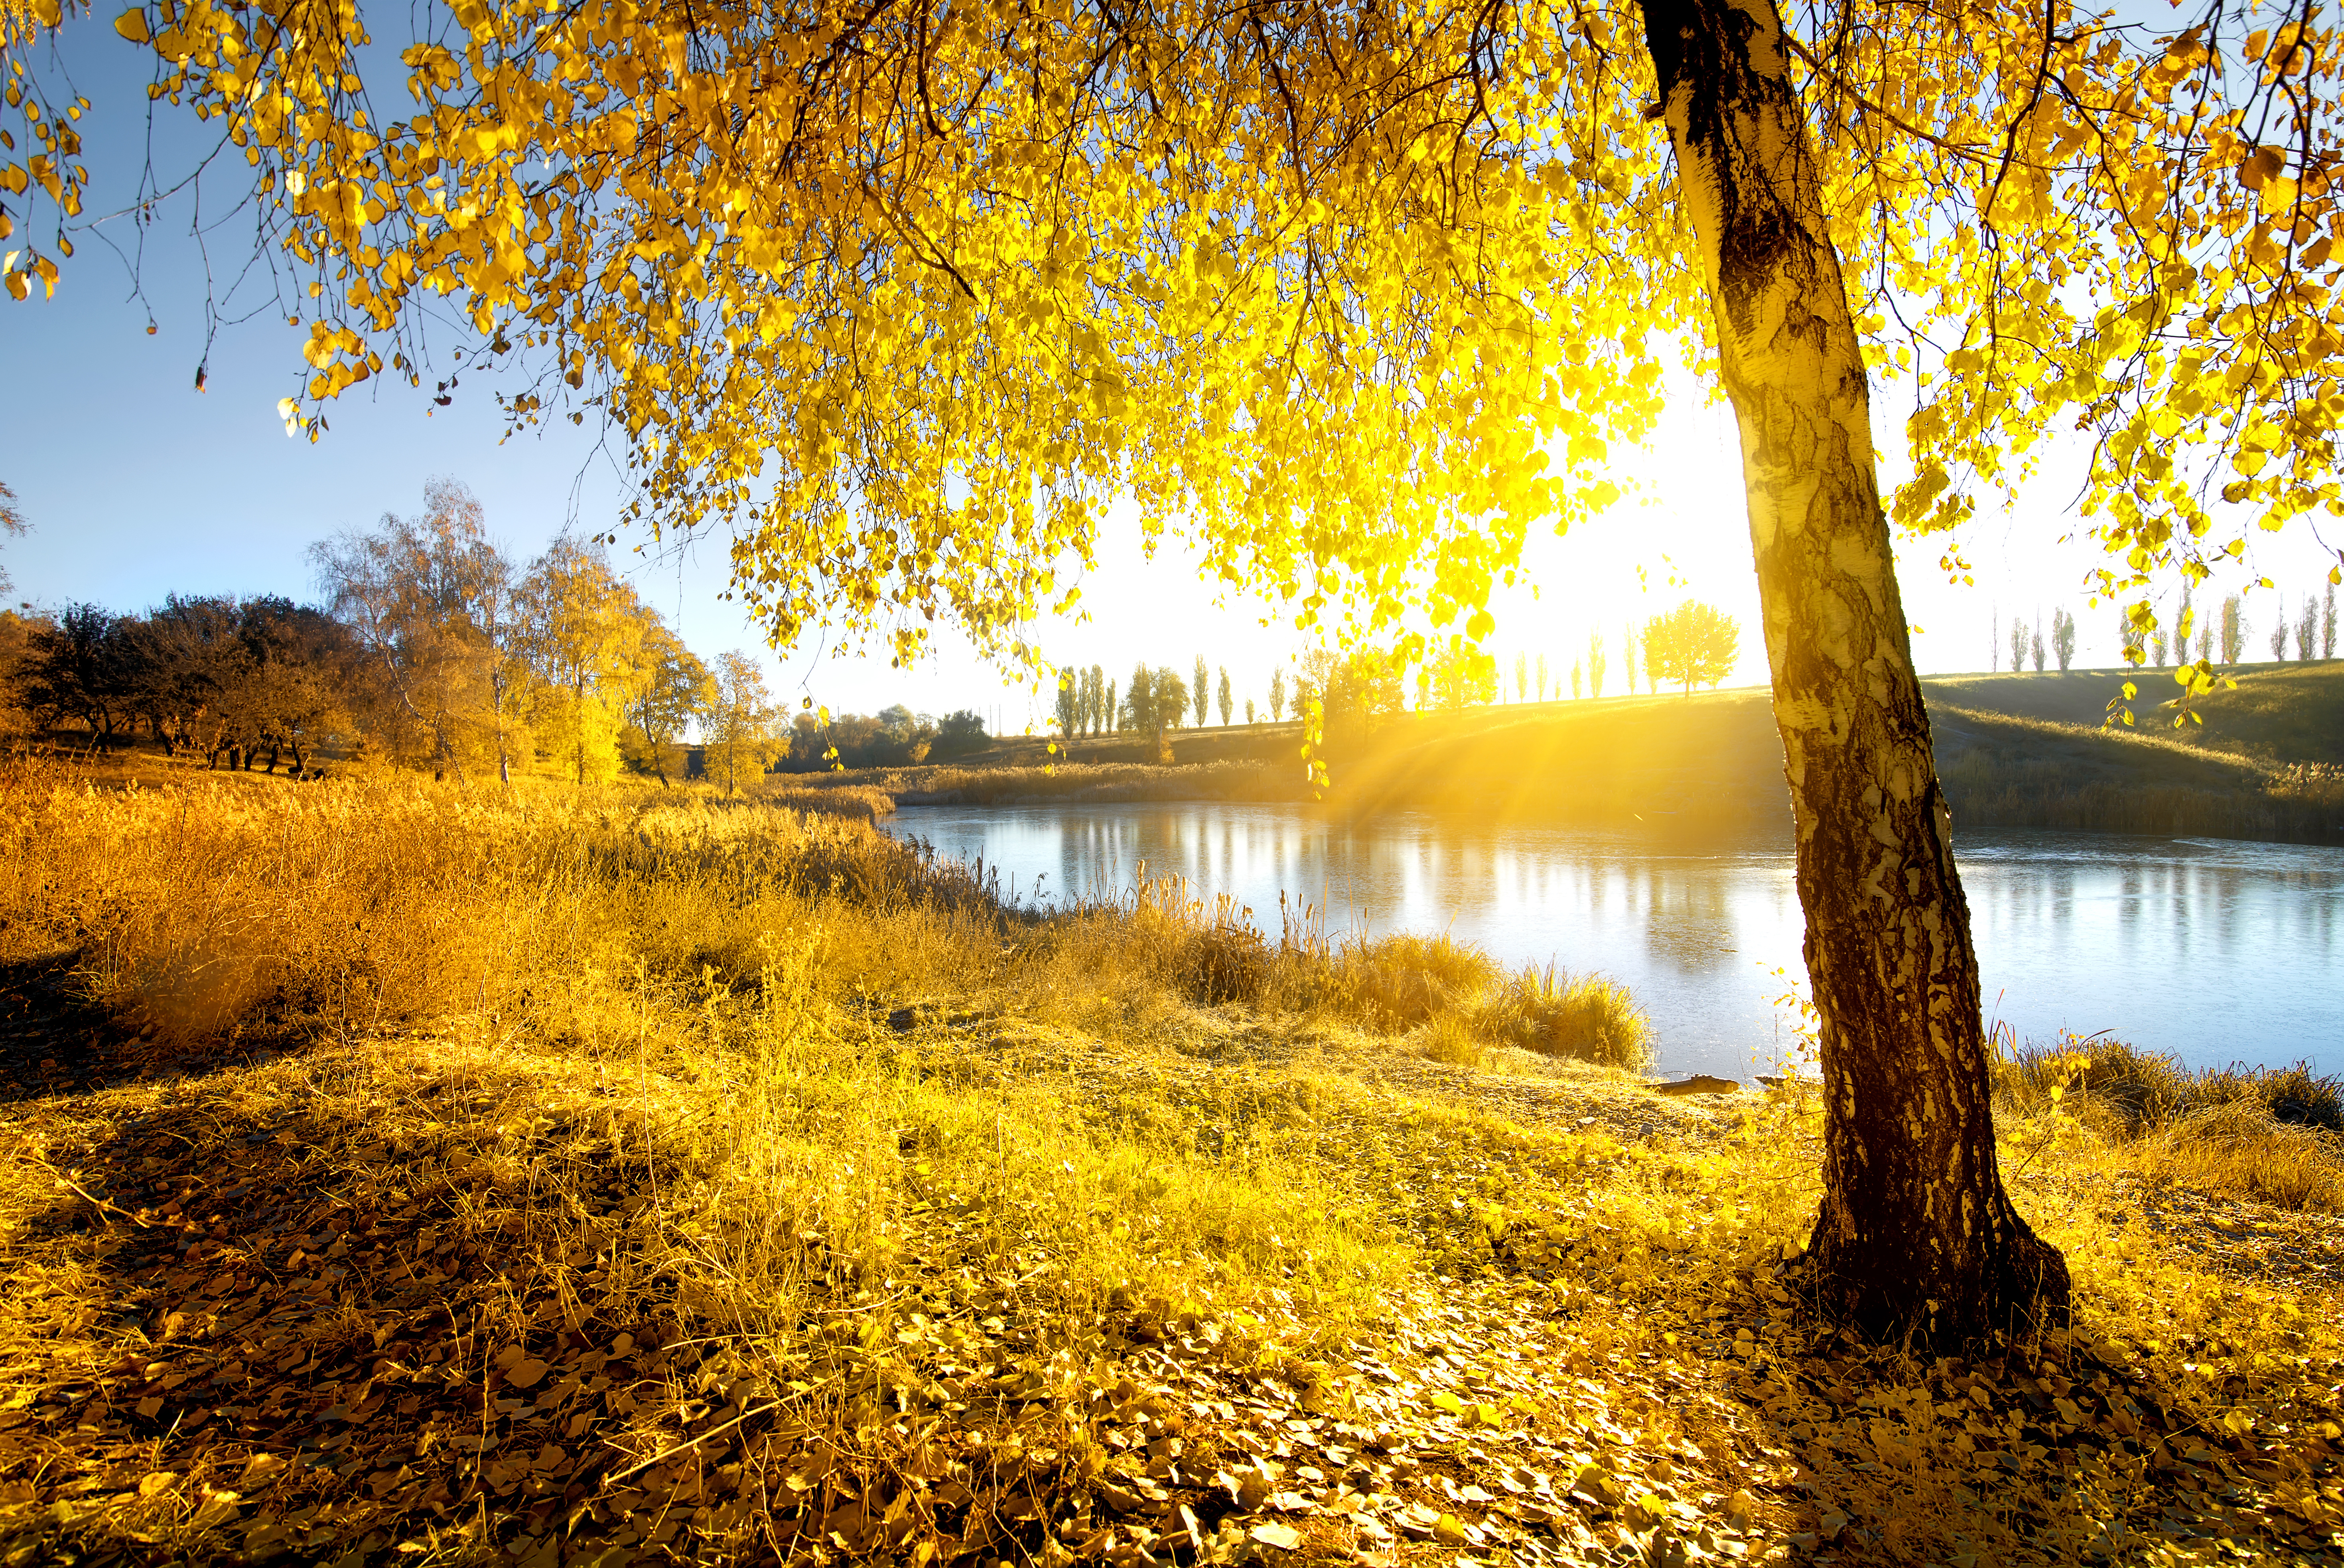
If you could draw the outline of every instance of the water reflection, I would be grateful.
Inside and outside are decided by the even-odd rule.
[[[906,809],[889,824],[952,855],[983,856],[1025,900],[1053,904],[1127,895],[1143,862],[1152,875],[1183,875],[1203,895],[1233,894],[1274,932],[1282,893],[1319,911],[1330,934],[1449,931],[1506,959],[1604,971],[1630,984],[1652,1015],[1665,1070],[1744,1076],[1771,1060],[1778,1040],[1776,966],[1798,973],[1802,922],[1786,845],[1772,840],[1683,846],[1621,835],[1527,827],[1489,828],[1408,814],[1343,824],[1291,806],[1184,804]],[[1990,1012],[2031,1039],[2103,1030],[2198,1062],[2311,1059],[2324,1070],[2344,1069],[2343,849],[2011,830],[1966,833],[1959,847]]]

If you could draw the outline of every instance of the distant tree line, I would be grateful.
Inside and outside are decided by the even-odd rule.
[[[900,767],[955,759],[985,749],[991,743],[979,714],[965,708],[939,718],[915,713],[899,703],[871,715],[844,713],[826,719],[813,713],[801,713],[793,722],[785,754],[779,763],[780,771],[801,773],[826,770]]]
[[[2213,612],[2202,614],[2195,601],[2195,583],[2185,579],[2175,614],[2147,627],[2135,623],[2130,611],[2119,612],[2115,630],[2123,662],[2155,668],[2201,662],[2210,664],[2238,664],[2244,658],[2252,631],[2242,594],[2227,594]],[[2278,594],[2277,612],[2266,636],[2273,662],[2317,660],[2337,657],[2336,583],[2328,581],[2301,594],[2290,616],[2283,590]],[[2048,641],[2043,636],[2039,613],[2033,628],[2014,615],[2006,636],[1995,609],[1990,669],[2000,670],[2006,647],[2011,673],[2045,670],[2047,653],[2063,673],[2072,668],[2078,635],[2076,617],[2062,607],[2054,607]]]
[[[478,502],[462,485],[443,480],[427,488],[424,513],[342,533],[311,549],[325,603],[302,607],[278,596],[173,595],[146,612],[122,614],[83,602],[28,626],[12,676],[17,703],[39,723],[81,723],[101,747],[144,732],[167,754],[200,756],[211,766],[308,769],[329,741],[349,756],[383,758],[459,778],[492,770],[502,779],[537,762],[583,783],[610,777],[626,764],[660,772],[662,749],[718,704],[718,683],[590,541],[565,533],[523,568],[489,540]]]
[[[1177,668],[1139,663],[1119,688],[1098,664],[1063,666],[1057,673],[1052,715],[1054,728],[1066,742],[1128,733],[1152,742],[1161,755],[1167,733],[1192,722],[1202,726],[1217,713],[1221,725],[1231,725],[1241,707],[1247,723],[1303,719],[1315,706],[1329,731],[1367,723],[1404,708],[1404,669],[1389,653],[1368,648],[1338,652],[1317,646],[1268,673],[1265,703],[1239,698],[1229,671],[1197,655],[1186,676]],[[1715,686],[1731,672],[1738,653],[1738,627],[1733,618],[1699,601],[1689,600],[1666,613],[1624,629],[1620,642],[1632,692],[1639,665],[1656,693],[1662,683]],[[1415,707],[1424,711],[1451,711],[1497,702],[1505,691],[1499,663],[1489,652],[1461,638],[1452,637],[1434,646],[1414,667]],[[1564,681],[1545,654],[1520,651],[1512,663],[1515,700],[1561,698]],[[1605,635],[1598,631],[1569,671],[1569,695],[1601,697],[1609,661]]]
[[[710,773],[734,788],[776,765],[875,765],[963,754],[985,744],[981,722],[965,711],[935,722],[894,707],[873,718],[788,718],[753,657],[732,651],[706,667],[610,564],[597,541],[565,532],[526,565],[510,559],[489,536],[480,503],[462,484],[443,479],[427,486],[422,512],[333,536],[310,550],[323,602],[306,606],[278,596],[175,595],[142,613],[116,613],[95,603],[71,603],[54,615],[0,613],[0,674],[23,723],[84,726],[96,747],[116,747],[143,733],[167,754],[199,758],[211,767],[313,772],[325,747],[349,760],[399,764],[460,780],[538,769],[588,784],[630,770],[667,777],[672,753],[696,729]],[[0,524],[24,531],[11,497],[0,487]]]

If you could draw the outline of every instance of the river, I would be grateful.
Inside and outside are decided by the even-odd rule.
[[[1294,806],[1196,803],[905,808],[883,825],[954,857],[983,858],[1020,902],[1043,905],[1128,895],[1143,862],[1150,876],[1183,876],[1203,896],[1231,893],[1275,936],[1281,893],[1322,910],[1329,934],[1445,931],[1506,961],[1604,973],[1630,986],[1655,1026],[1659,1071],[1744,1077],[1781,1062],[1790,1018],[1773,1001],[1800,973],[1802,923],[1787,843],[1752,840],[1689,847],[1622,835],[1530,827],[1480,827],[1409,813],[1344,824]],[[2100,1032],[2200,1065],[2309,1061],[2321,1071],[2344,1071],[2344,848],[2016,830],[1963,832],[1956,842],[1980,957],[1985,1011],[2030,1042]]]

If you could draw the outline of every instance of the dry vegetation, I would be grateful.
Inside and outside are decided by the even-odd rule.
[[[1161,800],[1295,801],[1308,795],[1300,764],[1282,767],[1258,760],[1229,759],[1166,765],[1135,763],[1046,762],[985,766],[942,764],[851,771],[829,775],[793,775],[799,793],[813,794],[841,788],[881,792],[905,804],[995,804],[1026,802],[1110,803]]]
[[[1971,1361],[1914,1361],[1821,1335],[1772,1276],[1813,1215],[1816,1112],[1796,1088],[1697,1103],[1661,1100],[1620,1069],[1518,1047],[1642,1060],[1642,1034],[1624,997],[1561,975],[1510,976],[1436,941],[1335,947],[1157,889],[1044,921],[1005,910],[979,879],[849,821],[691,795],[612,791],[491,801],[412,784],[96,789],[63,771],[20,763],[0,779],[0,934],[8,965],[0,1207],[0,1557],[9,1562],[228,1558],[469,1563],[876,1559],[931,1563],[1555,1562],[2334,1560],[2344,1524],[2335,1405],[2344,1359],[2334,1135],[2279,1112],[2333,1087],[2131,1091],[2102,1066],[2013,1063],[2004,1131],[2020,1201],[2076,1268],[2076,1330]],[[2274,1187],[2240,1161],[2186,1160],[2170,1135],[2221,1101],[2240,1137],[2296,1149],[2330,1179]]]

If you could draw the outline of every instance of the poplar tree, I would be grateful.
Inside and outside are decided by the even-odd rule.
[[[1055,691],[1054,716],[1059,729],[1062,741],[1070,743],[1078,732],[1083,715],[1080,688],[1082,674],[1075,666],[1066,666],[1059,671]]]
[[[311,546],[310,559],[330,610],[352,632],[380,696],[369,728],[391,752],[462,784],[470,779],[469,763],[493,756],[501,777],[510,777],[510,753],[518,743],[512,711],[514,673],[521,659],[520,617],[510,602],[513,569],[488,537],[480,507],[462,485],[443,479],[427,485],[423,512],[405,518],[387,512],[371,530],[351,529]]]
[[[667,748],[682,739],[690,722],[705,710],[715,695],[715,681],[702,663],[663,622],[653,617],[644,638],[645,674],[628,709],[628,720],[641,734],[645,760],[664,785],[671,782],[665,766]]]

